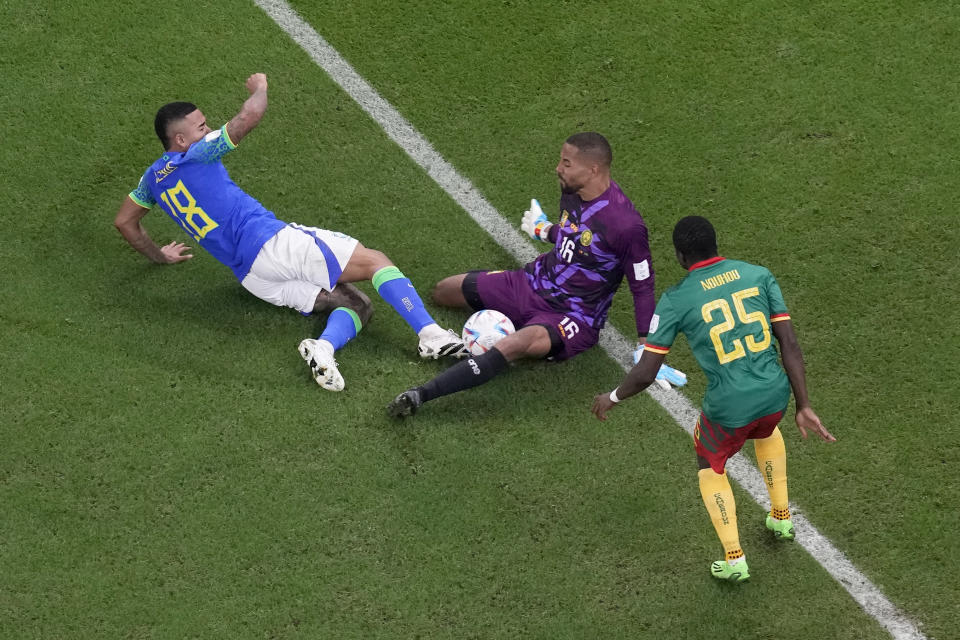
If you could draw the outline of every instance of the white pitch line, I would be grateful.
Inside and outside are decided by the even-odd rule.
[[[389,103],[384,99],[350,66],[348,62],[283,0],[253,0],[257,5],[311,57],[418,165],[486,231],[522,265],[538,256],[528,240],[489,203],[479,191],[433,148],[431,144]],[[824,536],[806,519],[798,507],[791,503],[790,507],[794,522],[802,533],[797,540],[855,600],[869,615],[875,619],[897,640],[926,640],[917,626],[909,619]],[[758,470],[739,453],[727,463],[728,475],[733,478],[766,510],[770,506],[765,484]],[[650,394],[691,436],[699,413],[682,394],[674,390],[663,390],[653,386],[649,390]],[[610,325],[601,332],[600,344],[625,370],[629,370],[634,345]]]

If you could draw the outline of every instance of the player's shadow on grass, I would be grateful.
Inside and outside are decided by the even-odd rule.
[[[153,322],[179,324],[186,322],[195,327],[216,330],[230,329],[260,331],[285,322],[302,322],[302,318],[293,310],[277,308],[251,295],[237,282],[219,277],[214,281],[172,273],[178,266],[159,267],[148,264],[144,269],[129,271],[107,283],[114,295],[110,305],[119,315],[137,318],[149,317]]]
[[[538,428],[553,429],[564,423],[563,409],[543,390],[562,388],[568,363],[559,364],[543,361],[521,361],[511,365],[510,370],[481,386],[437,399],[423,405],[416,414],[403,420],[388,418],[384,410],[385,423],[388,428],[402,432],[433,428],[462,428],[497,431],[513,428],[519,423],[525,423],[533,416]],[[436,366],[424,371],[424,378],[402,388],[398,387],[394,393],[383,397],[384,407],[397,394],[408,388],[424,383],[432,376],[452,365],[452,361],[439,361]]]

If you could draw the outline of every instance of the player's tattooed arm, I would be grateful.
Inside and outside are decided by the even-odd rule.
[[[137,251],[155,263],[160,264],[171,264],[184,261],[193,257],[189,252],[190,248],[181,243],[173,242],[161,247],[155,244],[141,223],[142,219],[150,210],[134,202],[128,195],[121,205],[115,217],[114,225],[127,242]]]
[[[246,80],[246,87],[250,95],[234,118],[229,121],[226,126],[230,141],[235,145],[259,124],[267,108],[268,103],[267,94],[267,79],[264,73],[255,73]]]

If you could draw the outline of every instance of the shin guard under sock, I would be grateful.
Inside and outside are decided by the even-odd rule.
[[[726,474],[717,474],[711,468],[700,470],[698,474],[701,496],[725,551],[725,558],[728,562],[736,560],[744,555],[740,545],[734,497]]]
[[[508,362],[499,350],[494,348],[484,354],[467,358],[450,367],[419,388],[422,400],[425,402],[441,396],[448,395],[486,383],[507,368]]]
[[[770,515],[779,520],[790,519],[786,467],[786,455],[784,441],[779,428],[775,428],[768,438],[754,440],[754,444],[758,468],[765,481],[770,496],[772,509]]]

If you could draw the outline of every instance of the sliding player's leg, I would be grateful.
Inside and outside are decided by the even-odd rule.
[[[326,234],[330,232],[292,225],[283,228],[263,245],[242,283],[245,288],[259,298],[277,306],[287,306],[309,316],[313,311],[330,311],[340,306],[344,310],[332,312],[323,341],[308,339],[298,344],[298,352],[309,364],[314,378],[321,387],[335,391],[341,390],[344,384],[333,358],[334,344],[341,346],[354,336],[373,310],[368,300],[359,290],[338,289],[334,294],[336,279],[341,273],[341,263],[327,244],[316,233]],[[341,260],[345,263],[356,242],[347,236],[334,236],[330,234],[327,238],[340,252]]]
[[[473,307],[470,302],[464,295],[463,284],[466,278],[472,274],[464,273],[447,277],[437,283],[431,293],[431,297],[435,303],[441,306],[452,308],[480,310]]]
[[[487,352],[477,356],[470,356],[442,372],[421,386],[406,391],[397,396],[388,406],[388,413],[394,417],[404,417],[414,414],[423,403],[484,384],[506,370],[509,363],[522,357],[537,358],[546,356],[551,351],[552,341],[548,329],[540,325],[531,325],[523,328],[505,337]]]
[[[398,395],[387,407],[388,413],[395,417],[405,417],[413,414],[425,402],[484,384],[507,369],[509,363],[522,358],[551,358],[558,361],[568,359],[596,344],[600,333],[577,317],[557,312],[530,288],[523,271],[505,272],[471,272],[462,280],[461,289],[467,302],[474,309],[495,309],[507,315],[519,330],[503,338],[489,351],[481,355],[471,357],[451,367],[423,385],[408,390]]]
[[[462,357],[467,352],[462,340],[456,333],[441,328],[426,309],[419,295],[411,282],[389,259],[385,254],[358,243],[339,277],[339,282],[354,282],[364,280],[371,280],[378,294],[387,301],[417,334],[420,340],[418,350],[422,358],[435,358],[442,356]]]
[[[317,296],[312,310],[316,313],[330,312],[324,329],[318,339],[306,339],[301,342],[298,348],[302,358],[307,362],[316,381],[323,388],[337,392],[344,388],[344,381],[334,357],[334,353],[355,337],[364,325],[368,323],[373,313],[373,306],[368,296],[351,284],[345,283],[336,286],[333,291],[321,291]]]

